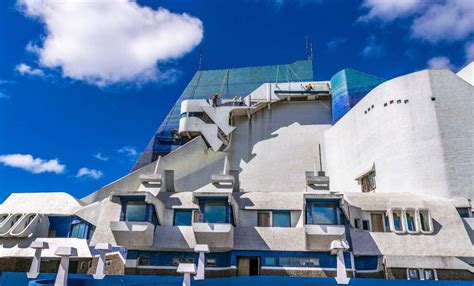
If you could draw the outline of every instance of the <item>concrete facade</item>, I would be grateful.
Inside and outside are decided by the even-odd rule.
[[[425,70],[386,81],[373,89],[332,126],[330,82],[265,83],[233,105],[210,106],[205,100],[184,100],[178,135],[186,137],[187,143],[79,200],[63,193],[13,194],[0,206],[0,271],[28,271],[39,242],[49,246],[41,251],[40,272],[56,272],[59,266],[58,248],[69,247],[77,248],[77,255],[69,259],[72,272],[95,274],[101,252],[100,278],[103,274],[176,275],[179,265],[198,264],[199,253],[195,252],[196,244],[211,250],[201,260],[206,278],[242,275],[273,275],[335,277],[363,277],[408,279],[409,269],[432,270],[436,279],[472,279],[474,260],[473,236],[474,134],[473,130],[474,88],[470,79],[471,64],[457,74],[444,70]],[[348,247],[335,249],[334,244]]]

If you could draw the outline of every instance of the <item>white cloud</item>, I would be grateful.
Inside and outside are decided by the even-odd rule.
[[[35,68],[33,68],[27,64],[21,63],[15,67],[15,70],[21,74],[21,75],[25,75],[40,76],[40,77],[45,75],[44,74],[43,70]]]
[[[463,40],[474,32],[474,5],[472,0],[432,0],[428,1],[418,0],[364,0],[362,7],[369,9],[368,13],[360,17],[359,20],[366,21],[376,19],[389,22],[399,18],[410,18],[411,34],[414,37],[431,42]]]
[[[381,44],[377,43],[375,36],[374,37],[373,35],[368,38],[366,46],[365,46],[361,52],[362,55],[366,57],[376,57],[380,56],[383,52],[383,48]]]
[[[102,177],[103,176],[103,172],[99,170],[86,168],[87,167],[84,167],[79,169],[77,174],[76,177],[81,177],[86,176],[94,179],[98,179]]]
[[[10,97],[6,94],[4,92],[0,91],[0,99],[9,99]]]
[[[454,68],[449,59],[450,58],[444,57],[433,57],[435,58],[431,58],[427,63],[427,66],[432,69],[448,69],[453,70]]]
[[[33,156],[29,154],[7,154],[5,155],[0,155],[0,163],[2,163],[6,166],[9,166],[15,168],[19,168],[36,174],[43,173],[53,173],[60,174],[64,172],[66,166],[59,163],[58,159],[45,160],[40,158],[33,158]]]
[[[162,8],[156,10],[148,7],[144,7],[131,0],[101,1],[80,1],[76,0],[64,1],[18,0],[21,8],[25,14],[41,21],[46,27],[46,35],[39,47],[29,43],[26,49],[38,54],[40,66],[51,68],[60,68],[64,76],[74,79],[80,80],[99,85],[105,85],[123,82],[143,82],[153,80],[163,80],[173,76],[173,70],[159,71],[157,64],[165,64],[172,60],[179,58],[190,51],[201,42],[203,35],[202,21],[186,14],[176,14]]]
[[[423,5],[422,0],[364,0],[362,4],[362,8],[368,9],[368,13],[364,15],[359,18],[360,21],[366,21],[377,18],[383,20],[387,21],[391,21],[399,17],[402,17],[414,14]]]
[[[449,0],[440,4],[432,5],[418,17],[414,21],[412,27],[412,33],[414,37],[420,38],[431,42],[463,40],[470,34],[474,32],[474,2],[471,0]]]
[[[100,153],[97,153],[93,155],[93,157],[101,161],[108,161],[109,159],[108,157],[104,156]]]
[[[123,147],[117,150],[118,153],[122,153],[130,157],[135,157],[139,154],[138,153],[134,147],[126,146]]]

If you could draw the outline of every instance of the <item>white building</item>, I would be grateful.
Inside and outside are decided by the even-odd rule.
[[[197,245],[207,245],[211,252],[205,254],[206,277],[221,277],[244,275],[278,275],[336,277],[338,261],[343,260],[349,276],[406,279],[474,280],[474,205],[472,201],[474,192],[474,62],[456,74],[448,70],[424,70],[386,81],[354,70],[343,70],[328,81],[314,83],[311,62],[304,61],[287,65],[198,72],[147,147],[131,173],[81,199],[60,193],[13,194],[0,206],[0,271],[28,271],[35,249],[30,245],[35,241],[45,242],[50,246],[41,252],[43,272],[56,272],[60,260],[54,251],[63,245],[77,248],[77,256],[70,258],[77,273],[94,273],[98,259],[97,244],[109,243],[113,246],[106,256],[105,272],[111,274],[175,274],[179,263],[198,263],[199,253],[194,251]],[[222,98],[214,102],[209,98],[217,92]]]

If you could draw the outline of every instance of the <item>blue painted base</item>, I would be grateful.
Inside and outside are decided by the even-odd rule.
[[[231,286],[262,286],[266,285],[279,286],[291,286],[295,285],[304,286],[338,286],[334,278],[293,277],[275,276],[251,276],[249,277],[241,277],[219,278],[196,281],[192,281],[192,286],[218,286],[222,285]],[[115,275],[107,276],[102,280],[94,280],[91,275],[87,275],[69,274],[68,286],[108,286],[125,285],[156,286],[182,286],[182,277],[178,276],[151,276],[129,275]],[[370,279],[361,279],[357,278],[350,281],[349,286],[397,286],[404,285],[415,286],[419,285],[428,286],[473,286],[473,283],[469,281],[418,281],[396,280]],[[25,273],[9,273],[3,273],[0,277],[0,285],[5,286],[54,286],[55,274],[41,274],[37,279],[31,280],[27,278]]]

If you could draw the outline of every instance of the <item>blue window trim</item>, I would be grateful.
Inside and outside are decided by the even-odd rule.
[[[324,203],[333,203],[336,205],[335,210],[335,214],[336,224],[334,225],[343,225],[345,220],[343,216],[343,213],[340,208],[339,205],[340,200],[338,199],[309,199],[307,200],[306,201],[306,224],[308,225],[312,225],[313,223],[313,215],[312,211],[313,207],[315,204]],[[329,224],[327,225],[331,225],[333,224]]]
[[[126,215],[127,205],[129,201],[135,201],[144,202],[146,206],[146,213],[145,215],[146,219],[142,221],[145,221],[150,222],[156,226],[156,225],[160,225],[158,217],[157,217],[155,208],[153,204],[150,204],[145,201],[145,196],[120,196],[121,206],[120,222],[121,221],[126,221]]]

